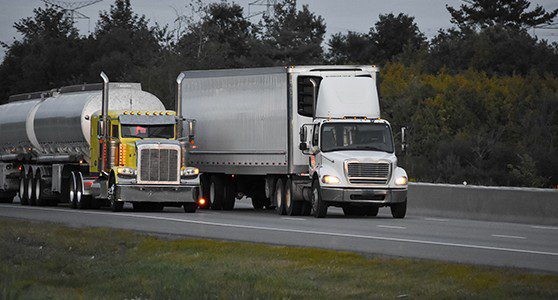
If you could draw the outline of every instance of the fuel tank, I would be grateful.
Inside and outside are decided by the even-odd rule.
[[[28,94],[31,99],[0,105],[0,155],[13,154],[31,154],[35,157],[45,156],[70,155],[81,157],[88,162],[90,158],[90,121],[91,115],[101,110],[102,100],[102,85],[98,84],[66,87],[54,92],[39,94]],[[141,90],[140,83],[109,83],[109,110],[125,110],[160,111],[165,110],[163,103],[156,96]]]

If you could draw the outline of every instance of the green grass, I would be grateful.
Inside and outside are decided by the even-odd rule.
[[[358,254],[325,250],[270,246],[257,244],[190,239],[170,240],[133,232],[100,228],[70,228],[55,224],[0,219],[0,299],[69,298],[163,299],[190,298],[395,298],[508,298],[558,299],[558,276],[535,274],[519,270],[475,266],[409,259],[366,258]]]

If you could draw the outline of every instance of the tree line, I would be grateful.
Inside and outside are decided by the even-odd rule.
[[[256,24],[238,4],[226,2],[204,3],[200,0],[189,2],[190,14],[178,16],[170,25],[150,25],[146,16],[135,14],[129,0],[116,0],[109,10],[101,12],[94,31],[88,35],[81,35],[64,12],[52,6],[35,8],[31,17],[22,19],[13,25],[23,38],[3,45],[7,52],[0,66],[0,103],[6,102],[8,95],[88,82],[99,82],[98,75],[102,69],[115,81],[141,82],[144,88],[158,96],[168,108],[172,108],[176,75],[184,70],[281,66],[307,64],[372,64],[381,66],[380,81],[382,115],[391,121],[395,131],[404,125],[409,129],[410,147],[400,162],[417,181],[495,185],[549,187],[558,185],[558,44],[537,39],[527,32],[531,27],[552,24],[558,10],[548,12],[539,6],[532,8],[527,0],[471,0],[458,7],[447,7],[454,27],[439,31],[430,41],[425,37],[412,16],[401,14],[382,14],[368,32],[342,32],[334,34],[326,40],[326,19],[312,12],[307,4],[299,8],[295,0],[282,0],[275,6],[273,15],[265,15]]]

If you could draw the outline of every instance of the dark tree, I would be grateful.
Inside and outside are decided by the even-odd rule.
[[[373,63],[375,56],[377,53],[375,45],[368,34],[357,33],[349,31],[347,34],[338,33],[333,35],[328,42],[329,50],[326,56],[329,63],[336,64],[354,64]]]
[[[71,21],[62,11],[50,6],[44,8],[37,8],[33,10],[34,16],[22,19],[13,25],[22,36],[22,40],[14,41],[11,45],[1,44],[7,51],[0,68],[0,102],[7,100],[8,96],[12,94],[57,88],[62,85],[71,84],[81,81],[85,63],[82,58],[83,43]]]
[[[458,10],[448,5],[446,7],[452,17],[451,22],[460,26],[478,26],[482,28],[495,25],[507,26],[511,27],[522,28],[535,26],[543,24],[551,24],[553,19],[558,13],[558,9],[548,12],[542,7],[538,5],[532,10],[528,11],[531,2],[527,0],[466,0],[466,4],[462,4]]]
[[[298,10],[296,0],[283,0],[275,6],[275,17],[268,16],[264,16],[263,21],[263,32],[262,37],[264,45],[263,51],[265,55],[265,60],[260,63],[266,65],[314,64],[318,64],[323,62],[323,50],[321,45],[323,41],[326,30],[326,26],[322,17],[316,15],[310,11],[308,5],[303,5],[302,10]]]
[[[109,12],[102,12],[94,34],[89,38],[88,42],[90,59],[94,61],[91,65],[89,76],[90,80],[98,81],[98,75],[101,70],[105,71],[113,80],[138,80],[138,76],[134,76],[134,70],[138,68],[149,66],[159,56],[159,52],[161,48],[156,37],[156,28],[150,28],[144,15],[139,16],[133,12],[129,0],[116,0]]]
[[[252,64],[251,58],[253,45],[256,38],[252,24],[245,16],[242,7],[237,4],[219,3],[212,3],[203,8],[203,15],[200,21],[189,25],[185,34],[181,37],[177,46],[177,50],[182,58],[186,63],[187,67],[195,69],[220,68],[228,68],[248,66]]]
[[[417,25],[414,21],[414,17],[409,16],[401,13],[396,16],[391,13],[386,15],[380,15],[379,20],[370,31],[370,36],[378,52],[379,52],[377,56],[380,62],[384,62],[389,61],[406,50],[417,50],[424,45],[426,40],[424,36],[420,31]]]

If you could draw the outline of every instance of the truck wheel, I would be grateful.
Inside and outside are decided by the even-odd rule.
[[[31,173],[27,175],[27,185],[26,183],[27,191],[27,195],[29,202],[30,205],[32,206],[36,206],[37,204],[35,194],[35,187],[34,179]]]
[[[196,203],[186,203],[183,205],[185,213],[195,213],[198,207],[198,204]]]
[[[274,195],[276,207],[276,212],[280,215],[284,215],[286,214],[285,205],[285,185],[282,178],[278,178],[275,185],[275,190]]]
[[[407,200],[403,201],[405,202],[396,203],[392,204],[390,208],[391,209],[391,213],[394,219],[395,218],[404,218],[406,214],[407,206]]]
[[[68,198],[70,206],[73,210],[77,208],[77,180],[76,176],[74,172],[71,172],[69,180],[69,196]]]
[[[345,216],[365,216],[367,211],[367,208],[363,207],[351,206],[352,205],[347,205],[343,207],[342,208]]]
[[[213,175],[212,177],[211,175],[210,193],[211,209],[214,210],[220,210],[222,209],[223,199],[225,195],[225,190],[224,181],[222,177],[217,175]]]
[[[234,209],[235,202],[236,198],[235,199],[236,189],[235,184],[231,177],[226,179],[225,188],[225,193],[222,206],[222,209],[225,210],[229,211]]]
[[[108,198],[111,210],[114,212],[120,212],[124,209],[123,208],[124,203],[121,201],[117,201],[117,185],[114,183],[112,179],[109,181]]]
[[[26,193],[26,186],[25,177],[23,176],[21,176],[19,183],[19,188],[18,195],[20,199],[20,204],[23,205],[27,205],[29,204]]]
[[[379,207],[377,206],[370,206],[365,208],[367,217],[368,216],[377,216],[379,211]]]
[[[34,184],[36,202],[38,206],[45,206],[49,204],[49,200],[45,198],[42,192],[43,185],[42,182],[40,173],[39,171],[35,177]]]
[[[286,181],[285,188],[285,206],[286,214],[290,216],[297,216],[302,214],[302,210],[303,202],[294,200],[292,196],[292,181],[293,180],[289,179]]]
[[[84,195],[83,190],[83,176],[81,172],[77,172],[76,179],[77,188],[76,191],[76,198],[77,208],[80,209],[86,209],[90,207],[90,197]]]
[[[201,175],[200,176],[200,183],[201,195],[206,201],[204,205],[203,206],[199,206],[200,209],[209,209],[210,207],[211,202],[210,191],[211,179],[209,174],[203,174]]]
[[[312,205],[311,214],[316,218],[322,218],[326,217],[328,208],[326,203],[325,202],[322,198],[321,194],[321,190],[318,179],[314,179],[314,180],[312,184]]]

